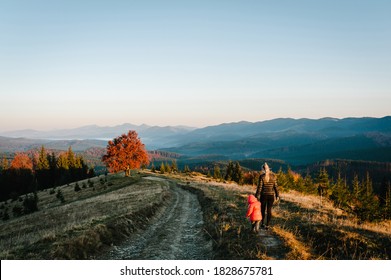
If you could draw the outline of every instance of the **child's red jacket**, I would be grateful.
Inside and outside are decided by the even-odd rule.
[[[248,200],[249,205],[248,208],[246,215],[246,217],[250,217],[251,222],[255,221],[259,221],[262,220],[261,208],[261,204],[256,198],[254,195],[249,195]]]

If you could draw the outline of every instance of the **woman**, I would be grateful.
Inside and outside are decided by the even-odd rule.
[[[262,216],[261,227],[264,228],[265,226],[265,217],[266,219],[266,229],[270,228],[269,227],[272,216],[272,207],[275,200],[279,200],[279,194],[277,182],[277,175],[271,172],[269,167],[266,162],[262,166],[262,173],[260,174],[255,195],[255,196],[261,203],[261,210]]]

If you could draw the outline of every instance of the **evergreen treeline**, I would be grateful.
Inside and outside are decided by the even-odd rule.
[[[350,182],[340,172],[335,180],[330,178],[325,168],[321,168],[314,179],[309,174],[304,177],[290,170],[285,173],[280,170],[278,173],[278,179],[280,187],[284,189],[292,189],[307,193],[318,194],[320,198],[326,197],[332,200],[335,206],[355,214],[362,220],[366,220],[371,221],[385,219],[391,219],[391,186],[390,182],[384,182],[382,187],[384,195],[376,194],[373,189],[372,181],[368,172],[362,179],[356,174]]]
[[[319,195],[321,204],[323,198],[328,198],[334,202],[335,206],[355,214],[359,219],[371,221],[385,219],[391,219],[391,181],[383,180],[380,193],[374,192],[372,180],[368,172],[361,178],[356,174],[352,180],[347,179],[346,174],[339,172],[337,178],[330,178],[329,174],[326,168],[320,168],[317,174],[303,176],[298,173],[294,172],[289,168],[285,173],[281,168],[277,173],[278,177],[278,183],[281,189],[286,190],[293,189],[305,193]],[[215,164],[213,168],[209,167],[198,167],[193,169],[217,180],[233,181],[239,184],[243,184],[256,185],[259,177],[259,171],[244,170],[240,165],[238,161],[234,162],[230,161],[223,168],[221,164]],[[172,168],[167,164],[162,163],[160,167],[160,172],[171,172]],[[184,173],[192,172],[189,167],[185,165]]]
[[[15,199],[21,195],[53,187],[88,178],[94,176],[94,169],[89,169],[83,157],[74,153],[71,147],[65,152],[55,155],[55,153],[48,153],[42,145],[39,152],[30,156],[24,153],[17,153],[11,161],[5,158],[3,158],[0,168],[0,202],[10,198]]]

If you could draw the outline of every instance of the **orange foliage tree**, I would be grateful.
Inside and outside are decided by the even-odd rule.
[[[102,159],[111,172],[125,171],[125,176],[130,176],[130,169],[136,169],[140,168],[142,164],[149,165],[149,160],[148,155],[144,145],[138,137],[137,133],[134,131],[130,131],[126,134],[124,134],[108,142],[106,154],[104,155]]]
[[[10,169],[25,169],[32,170],[33,168],[33,163],[29,156],[23,153],[17,153],[11,163]]]

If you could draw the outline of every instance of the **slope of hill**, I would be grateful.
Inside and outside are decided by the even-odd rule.
[[[272,229],[261,233],[259,237],[251,232],[251,225],[243,216],[247,207],[247,195],[254,192],[253,186],[241,186],[231,183],[214,182],[209,178],[198,175],[179,175],[159,176],[146,172],[147,180],[142,179],[139,174],[133,174],[133,178],[125,178],[118,174],[94,178],[87,182],[78,182],[87,185],[77,192],[74,190],[75,184],[59,187],[55,190],[62,193],[65,200],[61,202],[54,191],[50,193],[45,191],[38,193],[38,211],[17,217],[11,209],[23,203],[17,200],[1,204],[0,237],[0,255],[2,259],[90,259],[101,258],[105,248],[113,248],[112,243],[119,251],[125,240],[136,236],[150,238],[151,229],[156,229],[156,218],[164,207],[171,207],[174,203],[168,203],[174,188],[182,187],[182,192],[191,192],[197,195],[202,211],[202,216],[198,222],[203,224],[203,233],[213,246],[213,259],[337,259],[390,259],[391,253],[390,220],[378,223],[360,222],[348,213],[336,208],[327,200],[320,202],[319,197],[291,191],[281,193],[282,201],[275,209]],[[176,245],[183,239],[172,240],[170,234],[160,237],[163,244]],[[154,258],[163,252],[153,252],[144,258]],[[183,215],[185,219],[189,213],[179,212],[174,215]],[[5,212],[9,213],[8,219],[4,219]],[[180,223],[182,216],[170,221],[176,220]],[[157,226],[164,228],[164,223]],[[277,241],[270,244],[270,240]]]

